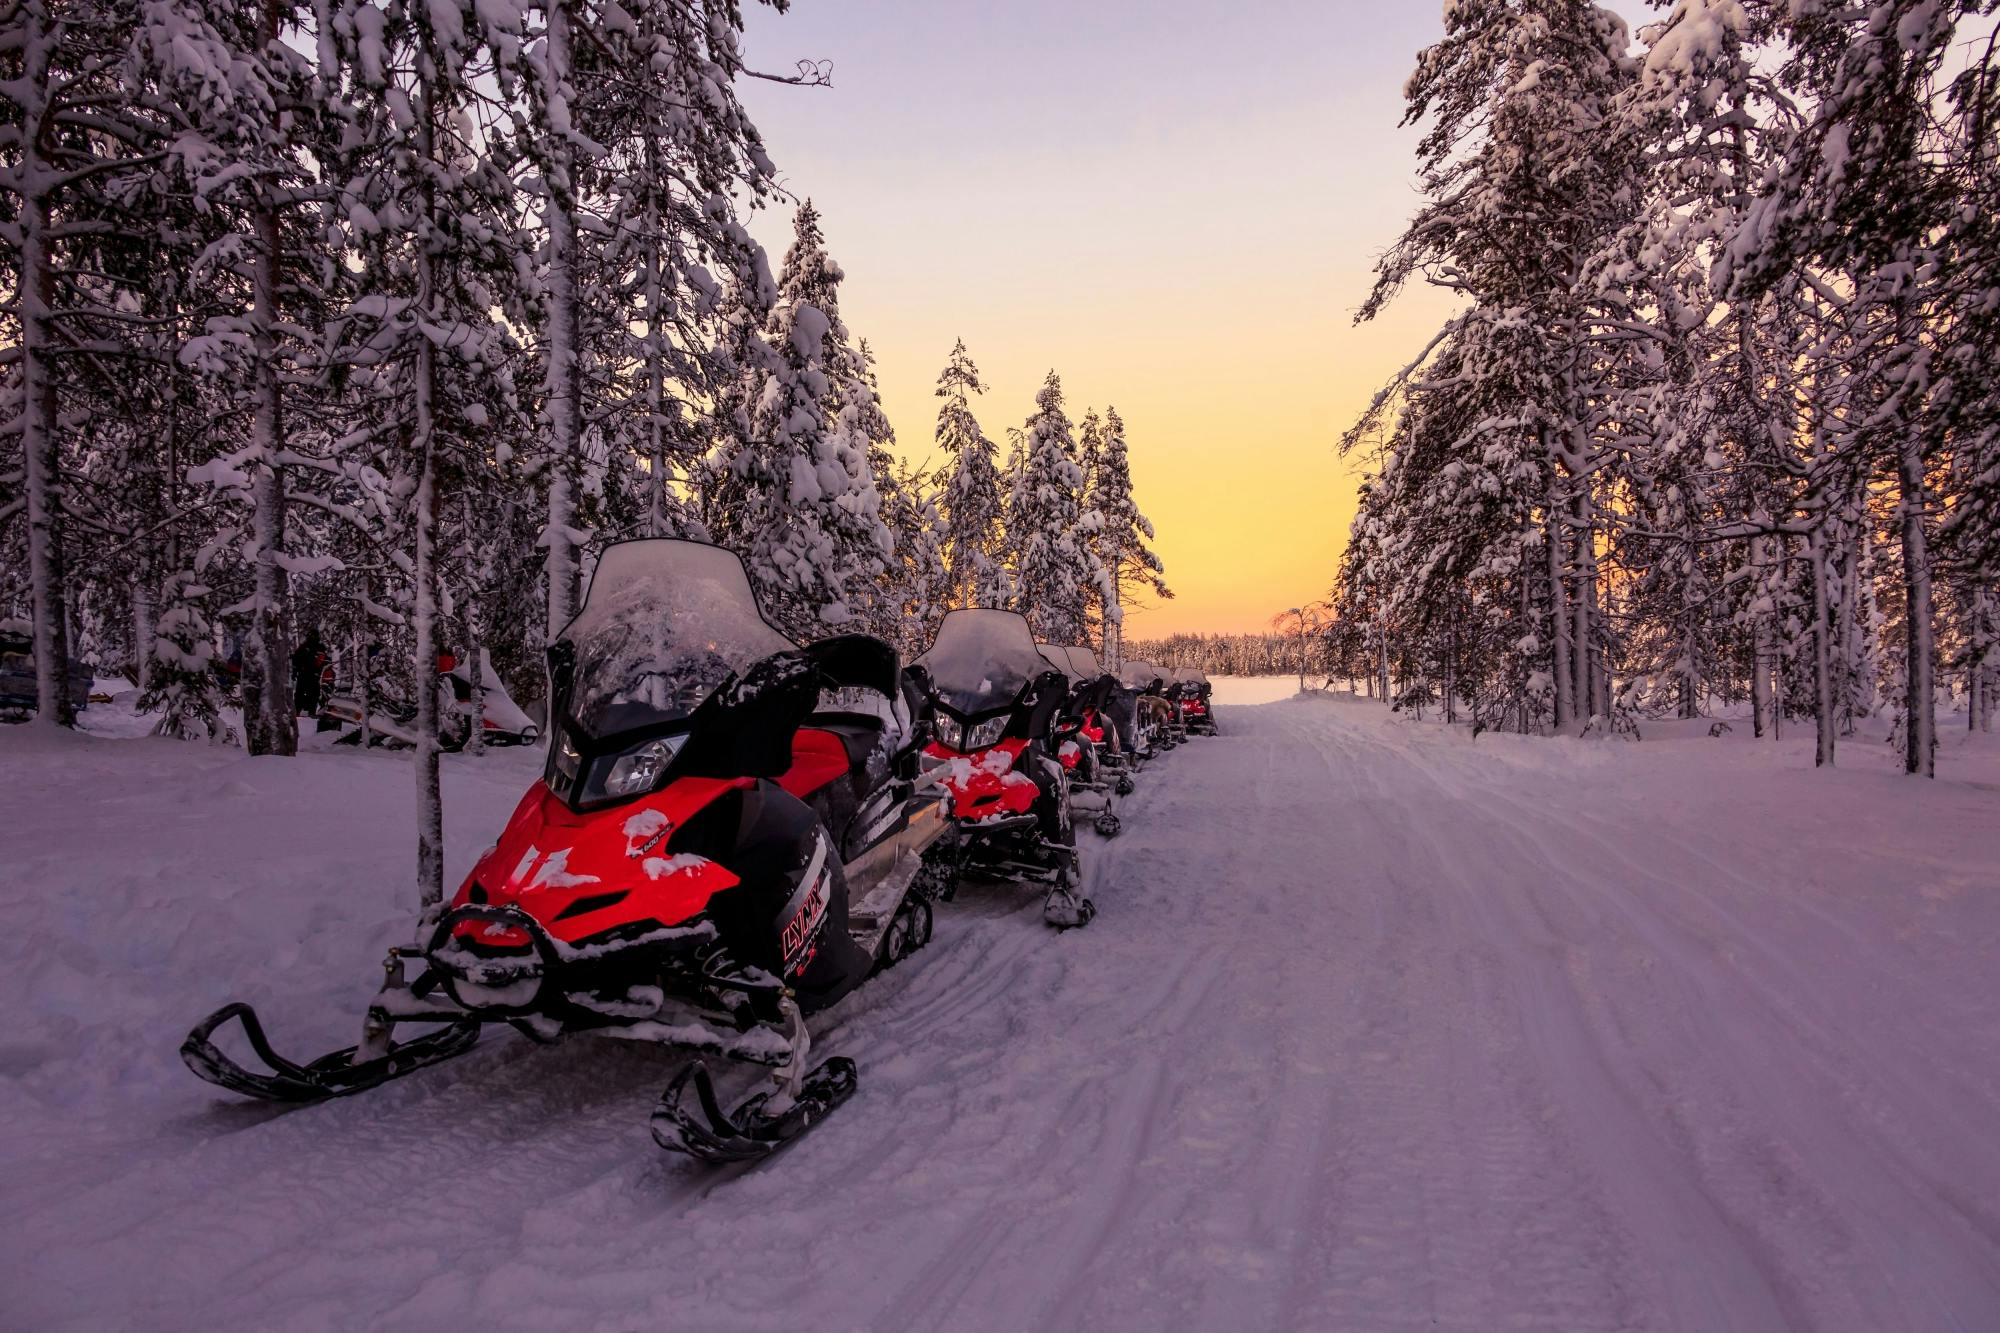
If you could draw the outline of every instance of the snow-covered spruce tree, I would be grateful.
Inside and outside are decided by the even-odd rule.
[[[17,0],[0,26],[0,234],[0,265],[4,265],[6,369],[0,415],[19,450],[18,503],[0,509],[21,526],[37,681],[37,720],[68,725],[77,702],[67,697],[68,632],[74,608],[68,581],[70,523],[65,513],[64,482],[83,449],[76,431],[123,389],[119,369],[149,358],[138,335],[181,323],[183,312],[141,313],[145,268],[134,286],[135,258],[169,240],[158,227],[160,199],[188,194],[172,145],[189,126],[185,111],[161,92],[161,71],[206,59],[214,38],[195,12],[125,0]],[[149,38],[163,27],[181,40],[156,45]],[[166,252],[191,259],[183,237]]]
[[[152,730],[155,735],[232,744],[238,739],[219,712],[213,688],[213,628],[201,605],[209,590],[199,582],[199,576],[189,570],[170,574],[163,585],[154,641],[149,647],[149,683],[140,700],[141,710],[160,714]]]
[[[727,353],[744,330],[754,336],[775,297],[764,254],[742,227],[739,212],[770,197],[773,167],[736,94],[736,81],[747,74],[740,51],[741,11],[734,3],[694,4],[673,0],[610,4],[599,0],[567,0],[571,9],[568,99],[576,195],[584,220],[575,240],[575,350],[588,452],[602,455],[605,477],[597,521],[615,534],[699,532],[687,481],[708,444],[710,410],[735,381],[736,363]],[[729,289],[753,292],[754,317],[740,322],[724,302]]]
[[[877,612],[878,632],[908,659],[921,653],[933,640],[938,623],[949,608],[942,540],[944,529],[931,479],[899,460],[892,460],[885,484],[880,486],[884,518],[894,537],[894,557],[889,575],[885,578]]]
[[[2000,695],[2000,380],[1986,371],[2000,336],[2000,216],[2000,155],[1994,148],[1995,125],[2000,125],[2000,65],[1990,40],[1951,84],[1944,129],[1953,187],[1960,200],[1940,240],[1953,278],[1949,320],[1940,334],[1940,361],[1947,369],[1938,407],[1948,424],[1951,458],[1938,477],[1948,512],[1941,525],[1939,551],[1952,592],[1967,728],[1990,732]]]
[[[1015,607],[1028,619],[1038,641],[1074,645],[1084,641],[1090,595],[1099,583],[1094,556],[1083,533],[1083,479],[1072,425],[1064,410],[1060,378],[1051,370],[1037,396],[1037,409],[1023,427],[1020,465],[1013,479],[1006,520],[1014,555]]]
[[[1378,283],[1359,318],[1372,318],[1414,274],[1462,295],[1472,303],[1431,349],[1450,345],[1466,377],[1458,404],[1435,403],[1426,429],[1442,430],[1433,468],[1381,516],[1451,541],[1460,553],[1447,562],[1422,544],[1369,574],[1386,597],[1398,580],[1438,581],[1443,564],[1456,563],[1463,577],[1489,571],[1514,585],[1489,603],[1521,618],[1511,638],[1541,647],[1553,683],[1557,726],[1571,729],[1610,708],[1610,680],[1597,553],[1604,524],[1601,357],[1619,353],[1592,342],[1593,312],[1583,266],[1634,208],[1634,166],[1628,141],[1607,131],[1614,100],[1633,77],[1623,22],[1588,0],[1463,0],[1447,9],[1445,38],[1424,52],[1408,88],[1407,123],[1429,122],[1420,150],[1427,203],[1379,267]],[[1420,637],[1462,600],[1453,589],[1438,584],[1405,608],[1420,620],[1399,629]],[[1487,523],[1475,537],[1448,510],[1455,496],[1476,497]],[[1392,391],[1358,425],[1349,443],[1372,431],[1396,396]],[[1546,575],[1530,582],[1518,560],[1538,553]],[[1444,380],[1414,365],[1398,383]]]
[[[895,433],[882,406],[874,356],[864,338],[849,353],[850,372],[839,396],[849,402],[839,412],[867,442],[868,463],[893,546],[886,571],[879,582],[868,618],[873,632],[912,657],[930,644],[937,622],[947,608],[945,597],[946,572],[939,540],[940,520],[928,478],[897,459],[893,451]]]
[[[1403,687],[1454,676],[1480,727],[1528,730],[1549,719],[1560,693],[1547,646],[1547,634],[1566,626],[1546,552],[1547,460],[1531,427],[1533,407],[1523,384],[1523,364],[1532,367],[1542,350],[1538,331],[1477,308],[1456,320],[1417,378],[1395,390],[1393,426],[1371,461],[1341,574],[1337,613],[1368,626],[1375,690],[1386,698],[1404,694],[1388,680],[1392,669]],[[1429,658],[1426,651],[1455,630],[1461,651],[1455,664]],[[1363,443],[1366,420],[1343,443],[1350,450]],[[1371,415],[1387,413],[1386,400]]]
[[[943,518],[942,552],[947,568],[948,600],[951,607],[998,607],[1006,605],[1012,594],[1003,544],[1005,504],[995,445],[984,433],[972,410],[971,397],[986,390],[961,338],[955,344],[934,393],[941,400],[934,439],[950,461],[937,503]]]
[[[1594,276],[1607,304],[1625,306],[1617,331],[1638,340],[1655,369],[1638,377],[1615,402],[1624,447],[1615,466],[1633,518],[1619,533],[1611,559],[1637,576],[1625,584],[1633,634],[1627,661],[1641,703],[1670,702],[1688,717],[1702,710],[1704,685],[1725,668],[1734,632],[1721,612],[1732,608],[1757,646],[1751,672],[1757,734],[1776,731],[1771,709],[1777,605],[1771,527],[1793,504],[1789,441],[1797,434],[1791,393],[1773,374],[1786,363],[1779,298],[1721,308],[1708,280],[1708,268],[1742,216],[1765,166],[1784,144],[1772,121],[1788,104],[1758,71],[1748,17],[1742,8],[1685,0],[1649,30],[1640,75],[1615,102],[1614,125],[1645,154],[1642,210],[1599,255]],[[1737,539],[1718,544],[1717,523],[1737,523]]]
[[[521,41],[516,10],[462,0],[374,5],[345,0],[331,27],[350,69],[358,129],[342,162],[341,220],[364,293],[348,311],[353,348],[343,350],[376,429],[391,443],[389,492],[399,504],[395,569],[407,577],[419,827],[418,886],[426,911],[435,911],[442,895],[442,841],[438,778],[438,694],[433,671],[440,650],[439,513],[449,505],[440,487],[489,446],[488,429],[509,406],[512,337],[504,320],[530,317],[518,294],[529,248],[513,209],[512,107],[496,99],[508,86]]]
[[[289,656],[294,627],[290,606],[293,575],[327,565],[293,541],[287,495],[298,467],[330,468],[330,459],[298,456],[303,429],[290,409],[319,378],[318,334],[344,297],[349,270],[324,258],[327,182],[318,165],[336,160],[342,134],[348,127],[338,64],[322,65],[306,54],[314,15],[300,0],[260,0],[250,5],[206,4],[219,40],[215,61],[180,73],[168,90],[196,119],[198,131],[177,139],[176,148],[196,177],[197,198],[222,229],[194,266],[198,276],[214,285],[217,310],[182,351],[182,361],[215,377],[247,429],[211,475],[224,483],[214,497],[248,516],[234,553],[247,569],[249,588],[225,616],[242,615],[244,740],[254,754],[291,754],[297,745]],[[156,41],[185,41],[172,33]]]
[[[1134,496],[1125,426],[1115,406],[1107,409],[1096,443],[1094,466],[1086,466],[1089,477],[1086,507],[1093,521],[1090,533],[1095,544],[1095,564],[1102,574],[1102,658],[1112,670],[1120,663],[1124,609],[1132,595],[1144,592],[1167,600],[1174,595],[1164,580],[1164,565],[1149,544],[1156,536],[1151,522],[1139,511]]]
[[[708,507],[710,533],[742,554],[765,610],[779,627],[799,638],[817,638],[865,613],[893,552],[893,539],[881,516],[859,404],[842,379],[851,368],[845,328],[838,323],[839,268],[827,253],[816,209],[806,200],[796,213],[794,239],[781,270],[777,300],[764,335],[774,354],[746,398],[750,423],[747,441],[724,437],[703,467],[727,502]],[[828,416],[828,402],[837,393],[846,396],[838,419]]]
[[[1931,472],[1948,450],[1949,415],[1939,385],[1939,340],[1952,295],[1940,247],[1960,203],[1934,130],[1942,89],[1940,71],[1959,25],[1991,7],[1978,0],[1880,0],[1846,7],[1795,6],[1782,20],[1793,54],[1785,76],[1812,105],[1812,116],[1767,192],[1732,240],[1723,274],[1739,299],[1771,290],[1802,264],[1818,265],[1840,276],[1835,300],[1848,350],[1840,368],[1843,417],[1828,428],[1841,467],[1879,471],[1895,486],[1902,580],[1902,741],[1907,772],[1935,775],[1936,612],[1933,583]]]

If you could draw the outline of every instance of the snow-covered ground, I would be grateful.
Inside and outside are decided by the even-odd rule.
[[[2000,753],[1953,736],[1936,785],[1896,777],[1880,746],[1851,746],[1838,773],[1813,773],[1804,736],[1773,746],[1687,736],[1628,744],[1469,737],[1281,680],[1217,682],[1223,734],[1163,757],[1128,804],[1125,837],[1089,848],[1098,922],[1058,937],[1031,892],[971,892],[940,916],[935,946],[853,997],[821,1043],[861,1062],[860,1094],[793,1149],[749,1172],[709,1171],[656,1150],[645,1116],[676,1063],[660,1052],[586,1040],[548,1051],[495,1032],[470,1056],[357,1099],[287,1112],[240,1103],[189,1076],[175,1053],[188,1024],[227,997],[257,1001],[282,1045],[304,1053],[351,1041],[384,945],[404,935],[413,834],[408,769],[397,757],[332,753],[258,761],[201,746],[1,731],[0,1006],[0,1327],[24,1329],[1662,1329],[1995,1330],[2000,1314]],[[532,755],[447,761],[449,872],[460,875],[534,773]]]

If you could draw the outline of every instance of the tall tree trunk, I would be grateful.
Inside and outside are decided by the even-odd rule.
[[[1109,552],[1109,602],[1105,609],[1103,632],[1103,665],[1106,671],[1116,673],[1122,661],[1122,582],[1120,575],[1123,561],[1122,550],[1115,546]]]
[[[1545,505],[1545,552],[1551,611],[1551,671],[1555,692],[1555,730],[1560,733],[1571,729],[1576,720],[1577,706],[1573,660],[1572,632],[1566,594],[1566,563],[1563,550],[1564,506],[1559,499],[1557,474],[1551,463]]]
[[[150,667],[154,629],[154,621],[150,585],[150,562],[142,555],[134,572],[130,598],[132,646],[132,674],[134,687],[143,695],[150,683]]]
[[[665,517],[667,464],[663,413],[666,395],[660,247],[662,243],[659,205],[656,191],[660,173],[657,140],[648,132],[644,147],[648,180],[654,184],[648,189],[645,213],[645,298],[647,314],[646,395],[648,430],[648,536],[659,537],[667,535]]]
[[[1836,761],[1837,732],[1833,694],[1833,629],[1830,606],[1828,557],[1824,522],[1812,526],[1808,539],[1813,571],[1814,603],[1814,661],[1816,742],[1815,767],[1833,767]]]
[[[284,475],[277,459],[281,449],[281,399],[274,331],[278,318],[279,219],[266,191],[260,192],[254,224],[258,248],[253,271],[251,334],[254,377],[252,486],[254,558],[250,624],[245,638],[243,691],[246,747],[251,755],[294,755],[297,748],[297,723],[287,649],[288,574],[280,563],[285,541]],[[275,6],[267,6],[266,46],[277,40]]]
[[[1775,637],[1772,612],[1760,605],[1753,613],[1753,664],[1751,684],[1753,711],[1753,734],[1760,739],[1772,734],[1772,726]],[[1760,603],[1773,595],[1768,565],[1769,538],[1761,534],[1751,539],[1752,595]]]
[[[416,703],[414,759],[418,832],[417,883],[423,919],[432,921],[443,908],[443,848],[441,811],[434,548],[436,508],[436,363],[433,342],[419,330],[415,339],[414,430],[417,476],[414,508],[413,691]],[[426,168],[422,198],[427,227],[416,248],[417,308],[433,323],[443,322],[435,272],[439,206],[428,165],[435,161],[435,83],[441,76],[433,34],[426,19],[420,19],[418,157]]]
[[[1857,693],[1862,663],[1861,614],[1868,601],[1862,596],[1861,581],[1866,575],[1864,554],[1865,531],[1857,522],[1842,554],[1840,622],[1841,660],[1839,666],[1839,681],[1842,734],[1852,736],[1855,731]]]
[[[552,114],[542,130],[548,135],[551,160],[548,185],[549,305],[547,363],[544,388],[553,457],[548,481],[548,521],[542,538],[547,596],[546,641],[552,641],[574,615],[578,569],[573,529],[572,476],[580,458],[581,400],[577,346],[578,306],[576,283],[575,179],[572,172],[566,109],[571,68],[570,18],[565,0],[548,3],[544,60],[549,85],[544,92]]]
[[[1572,612],[1574,624],[1571,649],[1575,679],[1574,699],[1579,720],[1586,720],[1599,714],[1596,684],[1597,654],[1596,610],[1597,576],[1594,515],[1587,485],[1574,498],[1576,529],[1572,539],[1575,545],[1576,587]]]
[[[1908,774],[1935,777],[1935,723],[1933,594],[1925,528],[1925,476],[1921,438],[1910,434],[1899,443],[1898,464],[1900,525],[1906,602],[1905,765]]]
[[[21,430],[33,624],[38,724],[69,726],[75,719],[68,686],[67,603],[56,492],[58,401],[50,324],[54,287],[54,259],[49,250],[50,200],[55,169],[45,156],[50,127],[49,66],[55,35],[42,0],[28,0],[24,7],[22,154],[21,276]]]

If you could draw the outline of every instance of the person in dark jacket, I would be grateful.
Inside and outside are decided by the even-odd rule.
[[[295,705],[299,715],[316,716],[320,708],[322,677],[328,658],[315,626],[308,630],[305,638],[291,656]]]

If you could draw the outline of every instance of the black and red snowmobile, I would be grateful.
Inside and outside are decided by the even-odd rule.
[[[248,1005],[228,1005],[195,1028],[181,1050],[194,1073],[227,1089],[277,1101],[308,1102],[360,1091],[470,1049],[482,1024],[504,1022],[542,1043],[585,1030],[773,1067],[772,1085],[725,1113],[698,1058],[669,1085],[651,1119],[660,1146],[716,1162],[757,1159],[794,1138],[853,1094],[857,1068],[844,1057],[809,1066],[808,1019],[930,939],[933,898],[950,888],[949,814],[934,784],[920,775],[921,705],[888,644],[858,635],[798,647],[762,618],[741,562],[732,553],[693,541],[644,540],[610,546],[597,565],[584,606],[550,650],[553,731],[545,771],[420,944],[391,951],[359,1045],[300,1066],[276,1057]],[[215,1035],[234,1020],[267,1070],[254,1073],[221,1051]],[[402,1024],[429,1026],[425,1034],[398,1040]]]
[[[1125,663],[1121,680],[1133,693],[1137,730],[1136,750],[1148,756],[1174,748],[1178,742],[1172,723],[1176,710],[1167,697],[1168,678],[1161,668],[1141,659]]]
[[[1190,669],[1184,673],[1181,683],[1180,714],[1186,731],[1191,735],[1213,736],[1219,734],[1212,707],[1212,684],[1203,672]]]
[[[1065,676],[1037,650],[1028,622],[1015,612],[992,609],[960,609],[946,614],[931,648],[914,663],[928,692],[934,737],[924,752],[927,767],[948,793],[959,836],[956,846],[961,871],[984,878],[1047,884],[1043,919],[1060,929],[1083,926],[1095,915],[1095,905],[1081,894],[1069,775],[1057,752],[1079,730],[1076,718],[1064,714],[1070,690]]]
[[[1117,799],[1135,789],[1129,773],[1113,772],[1110,757],[1116,748],[1115,731],[1107,710],[1109,695],[1116,682],[1102,672],[1092,651],[1086,647],[1042,644],[1037,646],[1050,663],[1064,672],[1070,690],[1062,716],[1075,722],[1075,733],[1058,746],[1057,757],[1070,774],[1073,805],[1079,810],[1096,813],[1092,824],[1102,837],[1116,837],[1123,824],[1117,812]]]

